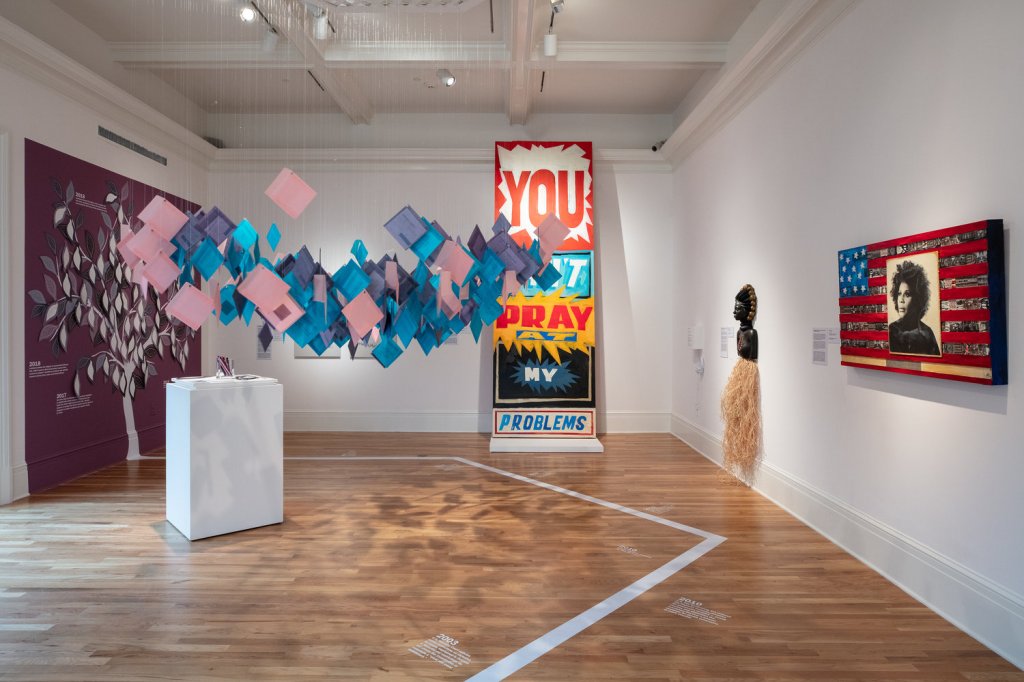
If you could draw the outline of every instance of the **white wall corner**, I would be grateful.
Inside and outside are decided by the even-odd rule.
[[[756,38],[730,48],[729,60],[701,100],[687,104],[689,111],[666,142],[662,151],[677,166],[702,144],[730,121],[761,93],[776,76],[797,60],[807,47],[815,43],[822,34],[855,6],[860,0],[778,0],[764,6],[769,8],[750,20],[762,24],[755,28]]]
[[[1024,598],[974,572],[968,568],[850,506],[844,502],[768,463],[764,463],[754,486],[755,490],[870,567],[947,620],[1018,667],[1024,668]],[[717,465],[722,463],[721,439],[681,416],[672,415],[671,433]]]
[[[13,349],[9,299],[15,289],[10,281],[3,281],[2,277],[10,278],[12,270],[9,262],[12,256],[10,229],[10,215],[9,134],[5,131],[0,131],[0,274],[0,357],[0,505],[5,504],[15,499],[13,492],[14,471],[12,464],[13,435],[10,422],[11,395],[12,389],[10,369],[11,365],[10,356]]]

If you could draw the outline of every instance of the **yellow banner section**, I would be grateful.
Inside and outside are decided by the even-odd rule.
[[[521,291],[508,299],[502,316],[495,322],[494,335],[495,348],[501,343],[508,350],[514,346],[521,355],[525,351],[538,354],[545,349],[556,361],[560,363],[560,351],[580,350],[589,354],[595,343],[594,318],[594,299],[561,298],[559,290],[547,295],[541,293],[527,298]]]

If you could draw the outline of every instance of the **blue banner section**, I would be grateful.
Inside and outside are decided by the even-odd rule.
[[[542,289],[534,278],[530,279],[522,289],[525,296],[529,297],[540,293],[551,294],[563,288],[561,297],[591,298],[592,294],[592,273],[593,251],[574,251],[572,252],[554,252],[550,263],[561,273],[561,277],[547,288]]]
[[[568,409],[521,409],[511,410],[495,409],[493,431],[494,435],[517,436],[578,437],[595,437],[595,411],[591,409],[576,410]]]

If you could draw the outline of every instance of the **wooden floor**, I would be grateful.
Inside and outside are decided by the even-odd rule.
[[[664,579],[510,676],[516,680],[930,680],[1024,680],[1016,669],[758,494],[723,481],[717,468],[669,435],[606,436],[604,455],[489,455],[485,436],[441,434],[290,434],[286,437],[285,524],[190,543],[165,522],[163,462],[158,459],[122,464],[0,509],[0,678],[21,680],[318,679],[345,680],[463,680],[471,677],[651,574]],[[617,509],[444,457],[456,456],[641,512]],[[658,569],[716,534],[728,539],[674,573]],[[680,598],[690,599],[703,620],[665,611]],[[694,533],[659,523],[652,516],[691,526]],[[445,663],[411,652],[430,649]]]

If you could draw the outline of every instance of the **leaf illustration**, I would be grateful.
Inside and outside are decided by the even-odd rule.
[[[109,204],[117,200],[117,195],[112,192],[108,192],[105,197],[104,202]]]
[[[68,213],[68,209],[63,204],[59,204],[55,209],[53,220],[53,225],[56,226],[61,224],[65,217]]]
[[[31,317],[36,318],[34,317],[39,317],[43,315],[46,309],[46,304],[37,304],[32,307]]]
[[[89,362],[86,368],[86,372],[87,378],[90,383],[94,383],[95,371],[95,366],[93,362]]]
[[[45,269],[55,275],[57,274],[57,268],[53,258],[51,258],[48,256],[41,256],[40,259]]]
[[[47,292],[51,299],[56,298],[57,294],[56,282],[54,278],[47,274],[44,274],[44,282]]]
[[[58,302],[54,302],[48,305],[44,317],[44,322],[48,323],[52,321],[57,317],[59,306]]]
[[[57,245],[56,241],[51,234],[46,234],[45,237],[48,246],[51,252],[55,255],[57,250]]]
[[[31,300],[37,304],[43,304],[46,302],[41,292],[37,290],[31,290],[27,293]]]
[[[67,350],[67,341],[68,333],[66,327],[61,327],[61,328],[58,334],[58,341],[59,339],[61,349],[65,351]]]
[[[65,199],[66,203],[71,204],[75,198],[75,194],[73,182],[69,181],[66,188]]]
[[[120,197],[121,203],[127,202],[130,192],[130,181],[126,181],[121,190]]]
[[[52,338],[57,330],[57,325],[51,324],[47,324],[42,327],[40,334],[38,338],[39,341],[47,340]]]
[[[83,238],[83,247],[85,252],[90,258],[94,259],[96,255],[96,242],[91,233],[85,231]]]
[[[78,373],[76,372],[73,382],[73,390],[76,397],[80,397],[80,381]]]

